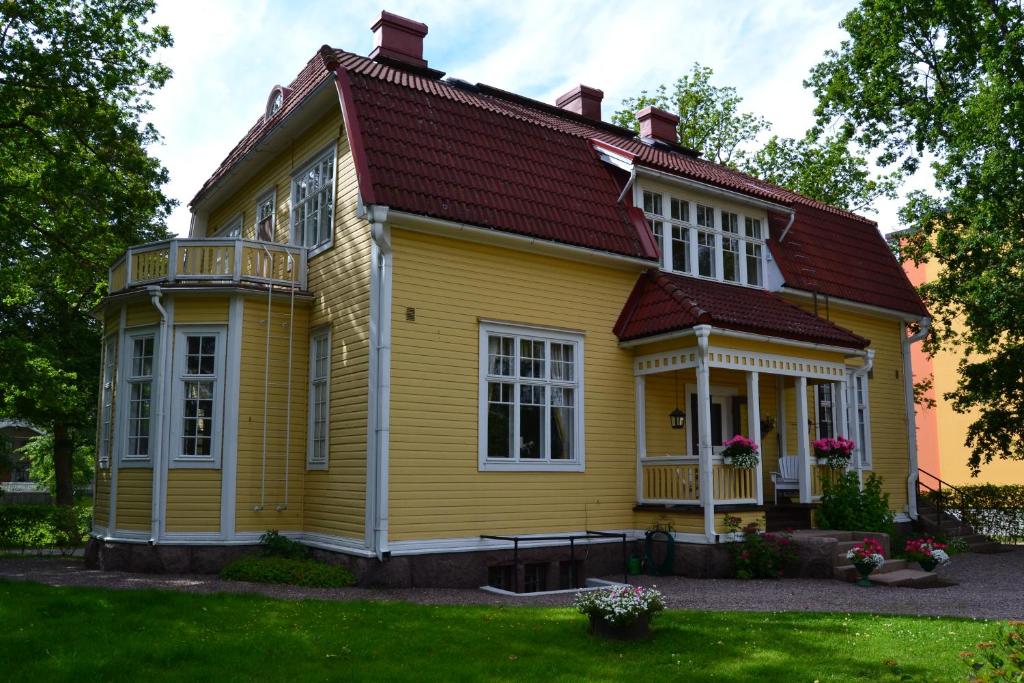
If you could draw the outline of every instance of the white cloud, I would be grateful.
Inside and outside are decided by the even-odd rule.
[[[812,121],[813,95],[801,86],[811,67],[845,36],[837,24],[853,3],[804,0],[782,3],[750,2],[717,3],[662,1],[626,2],[523,0],[515,2],[398,0],[389,2],[387,10],[425,22],[430,28],[424,51],[432,66],[466,80],[482,82],[550,102],[578,82],[603,89],[606,120],[626,96],[676,80],[696,61],[714,69],[717,83],[736,86],[747,108],[773,121],[775,133],[800,136]],[[159,6],[154,20],[169,25],[176,45],[160,56],[176,75],[155,100],[151,118],[166,142],[154,150],[171,172],[167,192],[182,203],[171,217],[171,230],[183,235],[189,228],[188,200],[258,117],[272,85],[289,82],[323,43],[366,55],[373,45],[369,28],[382,6],[370,1],[307,0],[303,2],[168,0]],[[884,230],[895,227],[898,202],[879,202],[877,219]],[[915,178],[915,186],[928,183]]]

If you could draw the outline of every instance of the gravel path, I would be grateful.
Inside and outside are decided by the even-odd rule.
[[[830,611],[1014,619],[1024,618],[1024,548],[1007,553],[987,555],[967,554],[954,557],[952,565],[938,572],[959,585],[928,589],[876,587],[869,589],[834,580],[790,579],[774,581],[702,580],[679,577],[639,577],[640,584],[655,585],[665,593],[669,608],[708,610],[770,611]],[[35,582],[57,586],[85,586],[118,589],[166,589],[197,593],[253,593],[281,599],[396,600],[424,604],[455,604],[561,606],[571,603],[571,593],[529,598],[502,596],[478,590],[419,589],[319,589],[222,581],[214,576],[133,574],[85,569],[78,558],[0,558],[0,578]]]

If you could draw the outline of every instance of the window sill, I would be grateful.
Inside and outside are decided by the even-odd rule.
[[[310,471],[325,471],[329,469],[329,463],[326,462],[322,463],[309,463],[307,462],[305,470]]]
[[[479,471],[491,471],[508,472],[519,471],[542,472],[581,472],[585,471],[584,461],[580,460],[560,462],[544,461],[533,462],[529,461],[505,461],[489,459],[479,462]]]
[[[329,249],[333,246],[333,239],[323,244],[315,247],[313,247],[308,249],[307,254],[307,258],[311,258]]]
[[[178,456],[172,459],[169,463],[169,469],[183,469],[187,468],[204,469],[220,469],[220,463],[219,459],[206,457],[202,458],[191,458]]]
[[[152,468],[152,461],[148,458],[121,458],[118,462],[118,467],[123,468]]]

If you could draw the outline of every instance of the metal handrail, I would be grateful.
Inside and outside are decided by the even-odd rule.
[[[933,487],[921,480],[919,475],[917,483],[920,491],[921,487],[939,495],[935,495],[936,521],[937,527],[941,532],[944,509],[944,504],[943,488],[947,489],[953,492],[956,497],[960,499],[961,517],[963,514],[963,494],[960,489],[946,482],[939,477],[919,467],[917,472],[931,478],[937,483],[938,488]]]

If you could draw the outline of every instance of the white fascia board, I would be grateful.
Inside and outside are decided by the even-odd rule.
[[[636,165],[637,176],[655,179],[670,184],[683,186],[706,193],[725,197],[738,203],[754,206],[767,210],[791,215],[795,214],[795,210],[788,206],[764,200],[736,191],[721,188],[717,186],[642,166]]]
[[[778,345],[789,346],[843,354],[848,357],[866,357],[868,351],[790,339],[731,330],[712,326],[711,331],[712,335],[766,342]],[[685,329],[618,343],[621,348],[632,348],[661,341],[683,339],[694,336],[694,328]]]
[[[387,216],[390,227],[438,235],[541,255],[622,269],[639,271],[659,266],[657,262],[636,257],[630,257],[588,248],[569,245],[534,237],[529,237],[457,222],[423,216],[392,209]]]

